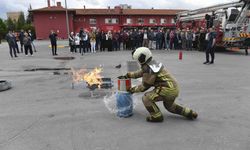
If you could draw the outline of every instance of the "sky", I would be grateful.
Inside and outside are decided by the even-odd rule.
[[[142,8],[149,9],[153,7],[155,9],[196,9],[213,5],[218,4],[237,1],[239,0],[184,0],[67,0],[68,9],[69,8],[83,8],[84,4],[87,8],[106,8],[109,6],[112,8],[120,4],[127,4],[132,6],[132,8]],[[7,17],[6,12],[17,11],[23,11],[26,15],[30,4],[31,4],[33,10],[34,9],[40,8],[48,6],[47,5],[47,0],[0,0],[0,18],[6,19]],[[64,4],[65,0],[51,0],[51,5],[56,4],[56,2],[61,1],[63,6],[64,6]]]

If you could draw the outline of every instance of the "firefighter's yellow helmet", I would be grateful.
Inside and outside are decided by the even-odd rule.
[[[138,48],[132,52],[132,56],[134,60],[136,60],[141,64],[143,64],[147,62],[151,59],[152,59],[152,54],[150,50],[148,49],[150,48],[144,47],[140,47]]]

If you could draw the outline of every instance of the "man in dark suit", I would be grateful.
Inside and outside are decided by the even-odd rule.
[[[51,29],[51,34],[49,36],[51,44],[52,52],[53,57],[54,55],[58,55],[57,52],[57,33],[56,33],[52,30]]]

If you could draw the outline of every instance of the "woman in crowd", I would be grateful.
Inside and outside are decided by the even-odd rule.
[[[76,54],[75,40],[74,32],[70,32],[72,33],[69,35],[69,41],[70,51],[71,53],[75,52]]]
[[[90,39],[91,49],[91,53],[96,53],[96,34],[94,30],[90,33]]]
[[[112,51],[112,32],[110,31],[108,31],[107,35],[106,33],[106,38],[108,51]]]
[[[25,55],[28,56],[28,51],[32,57],[33,56],[33,52],[31,42],[32,42],[31,38],[26,31],[24,34],[23,42],[25,51]]]

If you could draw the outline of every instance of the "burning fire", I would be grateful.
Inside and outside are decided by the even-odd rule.
[[[85,81],[89,86],[96,85],[100,88],[102,83],[101,76],[102,68],[98,67],[94,69],[93,70],[89,72],[88,73],[86,69],[75,70],[72,68],[71,67],[73,82],[77,83],[75,82]]]

